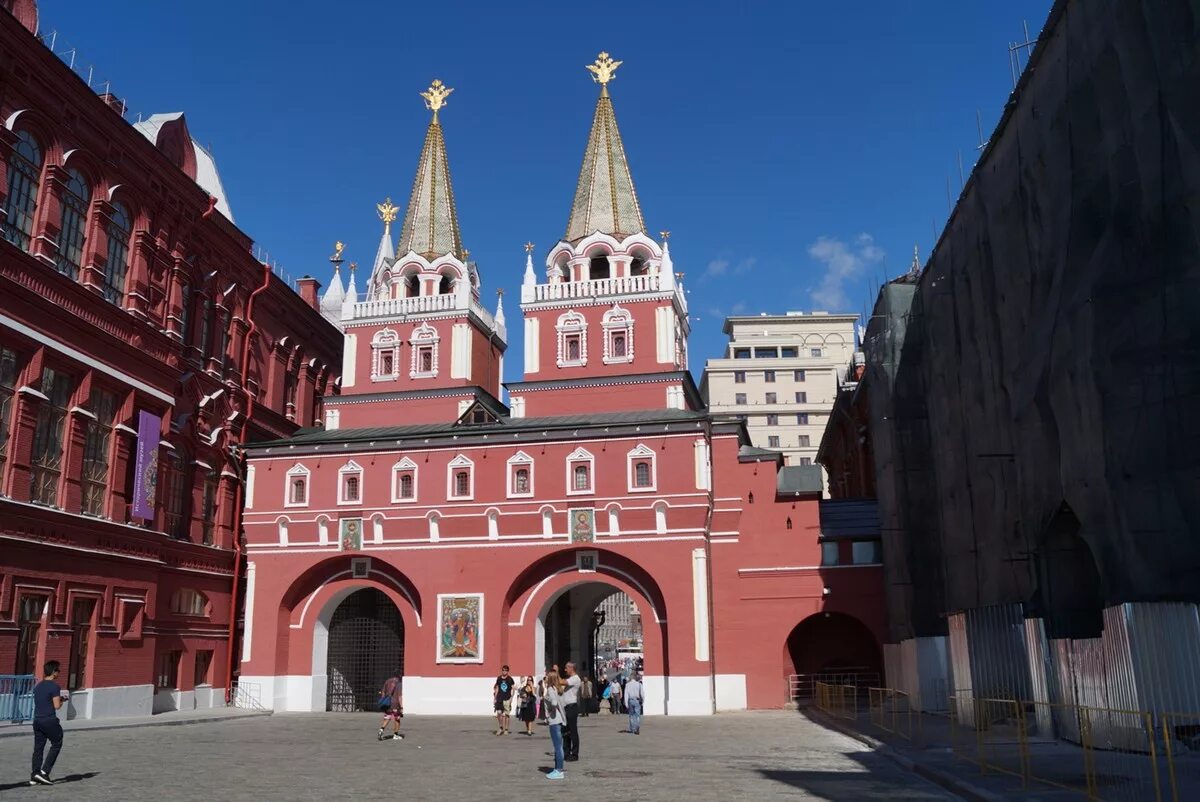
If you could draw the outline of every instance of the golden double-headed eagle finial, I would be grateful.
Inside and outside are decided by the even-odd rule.
[[[339,241],[336,241],[334,247],[334,253],[330,258],[330,262],[339,263],[343,261],[342,254],[345,246],[343,242]]]
[[[602,85],[602,91],[607,91],[607,84],[613,77],[616,70],[623,62],[621,61],[614,61],[607,52],[601,52],[593,64],[586,65],[586,69],[593,73],[593,80]]]
[[[377,211],[381,219],[385,224],[385,226],[389,226],[397,218],[398,207],[394,205],[388,196],[383,203],[376,205]]]
[[[433,112],[433,116],[436,121],[438,112],[446,103],[446,99],[455,89],[445,86],[440,79],[435,79],[427,90],[419,94],[425,101],[426,108]]]

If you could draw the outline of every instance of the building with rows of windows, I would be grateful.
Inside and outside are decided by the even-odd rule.
[[[841,383],[848,378],[845,372],[854,352],[856,315],[821,312],[789,312],[779,315],[734,316],[726,319],[723,330],[730,338],[725,356],[707,360],[701,383],[701,393],[713,414],[736,415],[745,422],[752,443],[757,447],[779,451],[788,465],[816,465],[817,450]]]
[[[38,673],[45,659],[58,659],[64,665],[70,717],[149,714],[153,711],[223,704],[230,666],[242,486],[237,447],[249,440],[282,437],[317,419],[340,362],[341,334],[317,310],[315,280],[302,280],[299,295],[250,254],[253,242],[236,227],[212,157],[192,140],[183,114],[158,115],[131,125],[115,97],[97,95],[36,36],[37,7],[33,0],[0,3],[0,356],[0,673]]]
[[[442,120],[448,89],[437,81],[422,95],[432,113],[411,194],[394,241],[392,226],[402,212],[388,201],[379,206],[384,232],[369,275],[337,271],[320,307],[342,330],[345,344],[339,395],[325,398],[324,425],[247,447],[247,582],[240,690],[276,711],[371,709],[382,680],[400,673],[409,712],[477,714],[488,710],[492,684],[503,663],[522,676],[573,659],[587,673],[597,668],[598,607],[617,592],[632,599],[641,615],[648,712],[693,714],[785,704],[792,675],[878,670],[881,611],[878,561],[853,560],[878,533],[826,528],[818,467],[784,464],[780,452],[753,448],[742,420],[708,414],[688,371],[688,303],[665,240],[648,235],[608,91],[615,63],[604,52],[590,68],[601,88],[565,232],[538,267],[528,244],[520,300],[524,377],[503,384],[503,360],[510,338],[502,306],[485,308],[482,273],[462,247]]]

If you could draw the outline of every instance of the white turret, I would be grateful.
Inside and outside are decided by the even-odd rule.
[[[349,267],[350,271],[350,277],[341,308],[341,316],[342,320],[350,319],[353,315],[353,309],[358,301],[358,295],[356,287],[356,278],[355,276],[357,264],[352,262]]]
[[[322,297],[320,305],[320,312],[328,320],[336,325],[340,325],[342,305],[345,293],[340,273],[340,249],[332,260],[334,267],[334,276]]]

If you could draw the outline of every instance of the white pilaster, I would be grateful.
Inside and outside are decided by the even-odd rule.
[[[710,490],[710,470],[708,445],[706,439],[696,439],[694,443],[694,473],[697,490]]]
[[[526,374],[535,373],[539,371],[540,334],[539,327],[540,322],[538,318],[526,316],[525,321],[525,335],[524,342],[525,350],[524,361]]]
[[[344,388],[353,386],[355,382],[357,349],[357,335],[352,333],[346,333],[344,337],[343,364],[342,369],[342,381],[341,386]]]
[[[704,548],[695,548],[692,553],[693,595],[694,607],[695,651],[696,660],[700,662],[707,662],[709,658],[709,631],[707,554]]]
[[[254,561],[248,561],[246,567],[246,575],[244,609],[244,624],[241,662],[245,663],[251,659],[253,635],[254,610],[256,579],[256,565]]]
[[[656,308],[656,346],[657,362],[661,364],[674,364],[674,340],[675,330],[674,311],[669,307],[664,306]]]
[[[471,365],[471,337],[469,323],[455,323],[452,330],[451,353],[451,369],[450,374],[451,378],[465,379],[470,377]]]

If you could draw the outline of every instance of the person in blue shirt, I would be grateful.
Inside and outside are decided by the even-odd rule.
[[[34,744],[30,785],[53,785],[54,781],[49,777],[62,748],[63,731],[57,716],[57,711],[63,703],[63,692],[57,682],[60,666],[58,661],[51,660],[44,664],[44,679],[34,687],[32,694],[34,702],[33,720]],[[43,759],[47,740],[51,745],[49,754]]]

